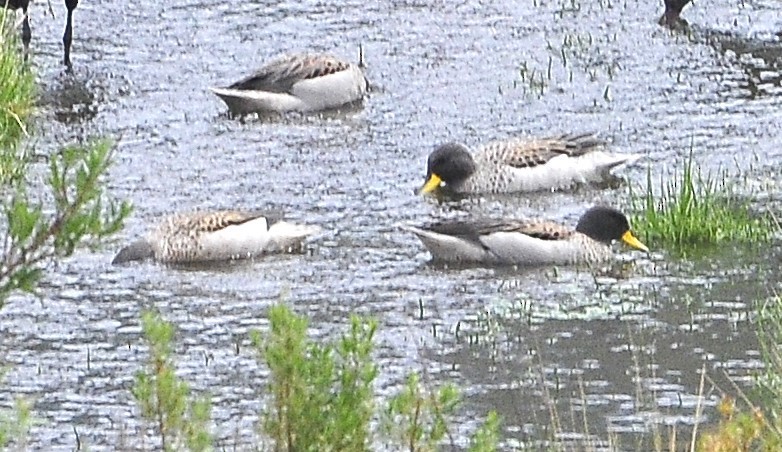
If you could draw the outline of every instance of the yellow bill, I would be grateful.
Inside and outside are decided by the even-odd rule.
[[[427,194],[432,192],[439,188],[442,180],[439,176],[433,173],[425,183],[419,191],[419,194]]]
[[[648,247],[641,243],[629,230],[622,235],[621,240],[629,246],[631,247],[648,253],[649,251]]]

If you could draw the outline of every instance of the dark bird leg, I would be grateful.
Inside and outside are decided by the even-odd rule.
[[[22,7],[24,18],[22,25],[22,39],[24,51],[24,58],[26,62],[29,52],[29,45],[31,41],[31,31],[29,23],[28,8],[28,2],[25,2]]]
[[[664,0],[665,7],[665,11],[658,22],[661,25],[674,29],[688,26],[687,22],[683,19],[679,18],[683,9],[691,0]]]
[[[72,67],[70,59],[70,51],[72,40],[72,16],[74,11],[78,4],[78,0],[65,0],[67,11],[67,20],[65,29],[63,37],[64,51],[64,57],[63,62],[69,69]]]
[[[22,25],[22,40],[24,51],[24,57],[26,62],[29,52],[29,45],[31,41],[31,29],[30,29],[28,12],[29,0],[0,0],[0,8],[6,8],[12,10],[21,8],[23,12],[24,17]]]

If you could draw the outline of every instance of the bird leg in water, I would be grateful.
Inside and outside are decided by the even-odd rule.
[[[72,67],[70,59],[70,51],[72,40],[72,16],[74,11],[78,4],[78,0],[65,0],[67,11],[66,25],[63,37],[64,51],[64,57],[63,62],[69,69]]]

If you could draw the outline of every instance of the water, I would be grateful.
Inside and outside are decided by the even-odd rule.
[[[333,337],[354,313],[374,316],[380,323],[377,355],[384,371],[377,386],[381,394],[391,394],[408,371],[424,371],[435,381],[456,381],[466,397],[454,431],[460,445],[490,408],[503,415],[503,447],[559,441],[587,441],[595,447],[631,448],[649,442],[656,429],[676,426],[684,443],[695,421],[713,422],[719,393],[709,383],[700,391],[702,368],[720,387],[731,388],[728,378],[745,387],[760,364],[753,316],[755,300],[767,298],[779,284],[777,244],[763,250],[730,249],[683,261],[650,242],[651,256],[624,250],[617,266],[596,272],[572,269],[525,270],[433,267],[418,239],[398,229],[398,222],[421,222],[464,213],[542,217],[570,224],[593,202],[626,205],[627,188],[488,198],[442,205],[412,193],[423,181],[426,157],[436,144],[455,139],[472,145],[513,135],[598,131],[620,151],[644,154],[641,164],[621,171],[634,184],[644,183],[648,164],[656,177],[671,170],[690,150],[704,170],[737,169],[753,183],[773,187],[761,194],[769,208],[775,207],[777,169],[782,151],[780,4],[772,1],[698,5],[685,10],[693,35],[673,34],[655,25],[662,6],[647,2],[414,2],[227,2],[178,0],[141,2],[84,1],[76,11],[72,76],[60,68],[63,6],[55,3],[56,20],[45,15],[45,2],[33,4],[33,58],[42,92],[35,148],[43,163],[61,144],[93,136],[114,136],[118,144],[108,183],[112,196],[131,200],[136,208],[120,238],[98,252],[83,251],[52,266],[38,298],[15,294],[0,312],[0,355],[9,369],[1,399],[5,407],[19,394],[32,400],[39,421],[31,432],[30,449],[69,450],[76,446],[74,427],[90,450],[155,447],[154,440],[144,436],[129,388],[146,354],[140,340],[139,313],[152,307],[177,324],[178,370],[195,388],[212,393],[219,446],[247,449],[253,443],[267,372],[257,364],[246,333],[267,327],[266,309],[282,297],[298,313],[309,316],[315,337]],[[122,244],[139,236],[162,214],[199,208],[283,209],[290,219],[320,225],[326,232],[307,253],[198,269],[169,268],[152,264],[113,267],[108,263]],[[305,50],[328,51],[356,61],[359,43],[363,44],[374,90],[361,110],[324,117],[296,117],[275,121],[229,119],[224,105],[206,87],[227,84],[280,53]]]

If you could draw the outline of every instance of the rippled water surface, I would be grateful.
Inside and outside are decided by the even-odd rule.
[[[780,281],[778,244],[760,250],[728,249],[685,261],[654,245],[650,256],[624,250],[619,263],[607,270],[442,268],[431,266],[419,241],[396,226],[464,213],[543,217],[573,224],[586,207],[597,202],[627,205],[627,187],[468,200],[442,205],[412,193],[423,181],[426,157],[435,144],[451,139],[473,144],[514,135],[598,131],[619,151],[645,155],[639,164],[621,171],[634,185],[644,183],[648,166],[655,176],[668,172],[691,151],[704,170],[739,169],[744,177],[765,187],[764,204],[774,209],[782,145],[782,42],[782,4],[773,1],[701,2],[685,11],[692,33],[675,35],[655,25],[662,5],[643,1],[408,1],[368,2],[346,1],[230,2],[187,0],[123,2],[85,0],[75,12],[74,73],[66,76],[60,67],[63,6],[53,1],[57,19],[47,16],[45,1],[33,4],[33,63],[39,72],[41,107],[34,146],[42,161],[64,143],[95,136],[115,137],[118,144],[108,183],[114,196],[131,200],[136,208],[119,240],[96,252],[83,251],[52,267],[38,297],[14,295],[0,312],[0,357],[8,369],[1,401],[7,407],[18,394],[31,398],[39,421],[32,430],[30,448],[69,450],[76,446],[74,427],[90,450],[155,447],[151,439],[144,440],[129,387],[146,354],[140,340],[139,315],[151,307],[178,324],[179,372],[198,390],[210,390],[220,446],[247,449],[254,441],[266,374],[249,348],[248,330],[267,327],[266,308],[283,296],[296,312],[310,316],[313,336],[329,337],[345,327],[351,313],[369,314],[380,321],[377,355],[383,369],[378,389],[388,395],[409,371],[425,371],[434,381],[456,381],[466,395],[455,434],[460,445],[491,408],[501,412],[504,449],[551,440],[587,442],[596,447],[635,449],[660,429],[676,426],[684,442],[695,420],[713,422],[718,391],[699,389],[703,368],[717,384],[747,384],[760,363],[753,316],[755,300],[767,298]],[[178,210],[234,207],[284,209],[289,218],[322,226],[328,232],[313,242],[309,253],[196,269],[180,269],[151,264],[112,267],[109,262],[121,243],[139,236],[161,215]],[[362,43],[374,92],[357,111],[271,121],[231,119],[207,87],[227,84],[282,52],[309,50],[332,52],[354,60]]]

